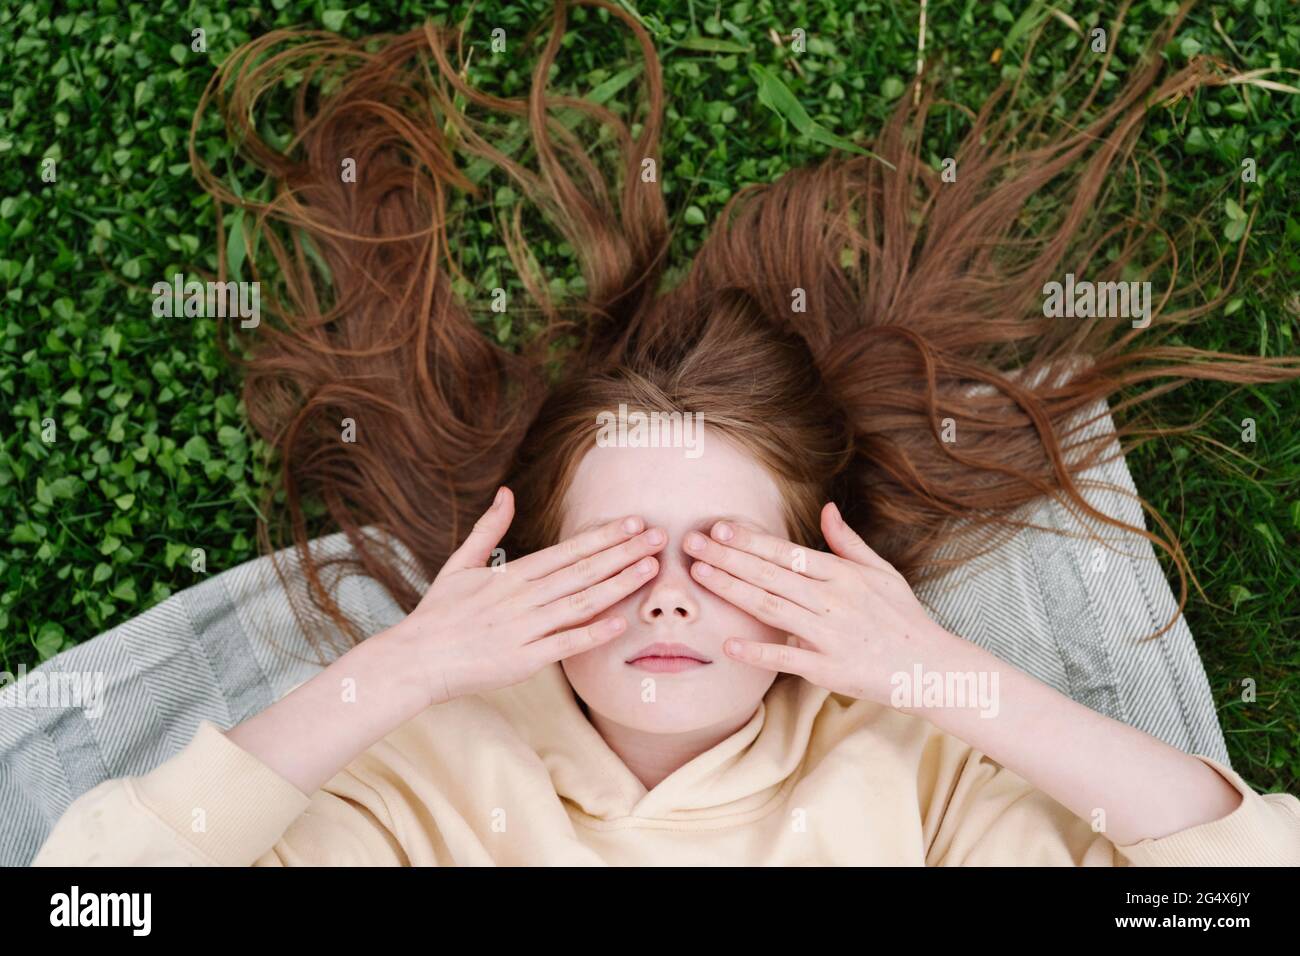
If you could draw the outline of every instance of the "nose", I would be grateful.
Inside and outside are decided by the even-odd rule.
[[[649,624],[673,622],[680,623],[692,623],[699,618],[699,606],[690,593],[691,584],[684,568],[666,562],[661,562],[660,569],[654,580],[648,586],[640,604],[639,615],[642,622]]]

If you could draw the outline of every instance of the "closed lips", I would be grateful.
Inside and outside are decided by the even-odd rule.
[[[625,662],[630,664],[645,658],[684,658],[693,660],[703,663],[711,663],[710,659],[687,645],[678,643],[661,643],[651,644],[637,652]]]

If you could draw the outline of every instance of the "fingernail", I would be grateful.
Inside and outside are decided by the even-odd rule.
[[[687,537],[686,542],[686,546],[687,550],[694,552],[702,551],[705,546],[706,539],[701,535],[695,532],[691,532]]]
[[[740,643],[733,639],[729,639],[724,642],[724,651],[733,656],[739,657],[742,653],[742,649]]]
[[[713,532],[714,537],[721,541],[728,541],[733,537],[734,533],[728,524],[720,522],[715,525]]]
[[[637,572],[643,575],[648,574],[653,570],[654,564],[653,559],[649,558],[646,558],[637,564]]]
[[[833,502],[830,503],[833,516],[839,523],[843,524],[844,522],[837,505]]]
[[[648,543],[655,545],[663,543],[665,537],[663,531],[657,528],[651,530],[647,535],[646,539]]]
[[[697,573],[702,577],[706,577],[711,575],[713,570],[710,565],[699,561],[696,565]]]
[[[492,504],[493,509],[499,508],[505,500],[505,487],[501,486],[496,494],[493,505]]]
[[[625,531],[630,534],[636,533],[640,531],[642,527],[642,520],[638,517],[629,517],[624,521],[622,526]]]

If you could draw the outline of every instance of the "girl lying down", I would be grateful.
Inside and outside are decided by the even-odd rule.
[[[365,43],[273,32],[228,59],[211,85],[247,161],[281,186],[268,203],[233,193],[192,153],[206,188],[256,223],[283,280],[272,320],[249,332],[243,395],[253,428],[280,452],[283,510],[311,577],[311,613],[325,613],[355,644],[293,693],[227,731],[205,721],[184,749],[144,776],[106,781],[73,802],[40,851],[36,863],[272,865],[690,864],[1097,865],[1300,864],[1300,799],[1255,793],[1228,765],[1178,749],[1074,701],[938,625],[912,593],[916,582],[945,568],[935,550],[958,542],[965,562],[1017,527],[1017,509],[1046,495],[1096,518],[1078,476],[1103,459],[1103,445],[1079,438],[1079,413],[1131,386],[1200,379],[1267,384],[1300,375],[1300,362],[1202,352],[1168,342],[1170,331],[1222,304],[1175,285],[1177,255],[1152,208],[1116,221],[1098,214],[1141,161],[1136,149],[1146,109],[1216,80],[1199,62],[1167,77],[1157,55],[1138,64],[1104,105],[1095,85],[1068,121],[1020,106],[1003,90],[974,114],[949,179],[924,161],[930,93],[904,103],[867,155],[833,159],[736,194],[684,276],[669,281],[667,215],[656,169],[662,100],[658,61],[645,30],[621,9],[597,3],[640,42],[649,109],[631,128],[610,108],[545,93],[570,10],[560,5],[528,99],[500,99],[470,86],[460,71],[457,33],[430,27]],[[520,211],[504,240],[528,293],[510,311],[531,321],[528,345],[502,349],[476,325],[448,244],[452,205],[473,189],[472,162],[506,175],[565,239],[582,268],[582,291],[560,296],[531,265]],[[387,586],[408,616],[368,637],[338,611],[307,547],[306,502],[315,499],[356,544],[356,567]],[[1044,285],[1066,278],[1097,283],[1161,280],[1141,322],[1085,310],[1065,319],[1045,314]],[[253,112],[292,86],[294,135],[267,141]],[[416,592],[366,525],[402,542],[433,584]],[[528,129],[536,169],[503,145],[502,116]],[[632,440],[655,414],[669,441]],[[951,700],[961,686],[980,688],[978,707]],[[339,441],[340,418],[355,420],[359,441]],[[353,182],[338,175],[343,158],[356,160]],[[579,112],[560,124],[549,106]]]

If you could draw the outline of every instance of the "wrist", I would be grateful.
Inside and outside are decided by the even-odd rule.
[[[413,716],[435,702],[427,672],[429,667],[415,629],[410,626],[408,618],[372,636],[350,650],[340,661],[355,655],[355,659],[348,669],[356,679],[378,691],[370,698],[380,697],[384,702],[383,709],[403,718]]]
[[[419,711],[450,699],[446,664],[436,650],[440,642],[429,634],[427,622],[413,620],[414,615],[409,615],[401,621],[367,640],[360,647],[373,643],[372,655],[384,670],[392,674],[397,683],[395,691]]]
[[[390,629],[364,640],[275,703],[226,732],[228,738],[294,784],[304,795],[312,793],[360,754],[428,707],[427,690],[416,677],[409,651],[397,632]]]
[[[993,655],[931,621],[929,625],[913,633],[909,642],[914,649],[905,666],[890,676],[890,705],[901,712],[928,720],[941,730],[952,733],[970,721],[996,716],[1000,706],[1002,670],[1007,666]]]

